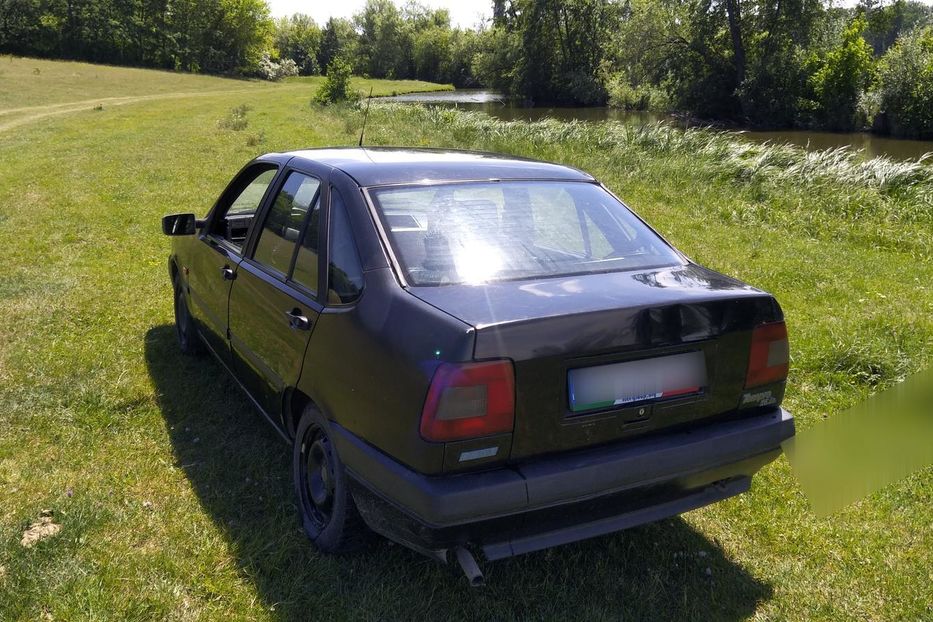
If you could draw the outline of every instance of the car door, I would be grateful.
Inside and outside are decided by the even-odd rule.
[[[191,303],[191,313],[198,325],[200,332],[216,355],[228,366],[231,362],[227,334],[229,293],[253,220],[278,171],[278,166],[273,163],[256,163],[243,170],[226,189],[211,212],[187,263],[183,268],[186,273]]]
[[[280,187],[266,210],[247,257],[239,264],[230,297],[229,320],[231,346],[236,374],[248,391],[273,421],[279,421],[283,388],[295,384],[299,376],[306,347],[322,307],[319,301],[321,273],[318,256],[322,238],[322,208],[327,192],[321,176],[287,169]]]

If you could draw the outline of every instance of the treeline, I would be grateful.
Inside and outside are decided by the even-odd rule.
[[[201,72],[260,76],[274,78],[297,72],[304,75],[321,74],[337,56],[348,62],[356,73],[382,78],[415,78],[464,86],[477,84],[470,69],[482,35],[479,31],[452,28],[447,10],[432,10],[413,1],[400,8],[389,0],[369,0],[362,11],[352,19],[332,19],[320,27],[311,16],[299,14],[274,21],[264,0],[0,0],[0,52],[35,56]]]
[[[846,131],[868,126],[906,136],[933,137],[933,31],[929,26],[933,9],[917,1],[899,0],[883,6],[879,0],[863,0],[854,8],[837,8],[817,0],[495,0],[494,20],[473,66],[478,79],[522,102],[567,104],[608,104],[624,108],[684,111],[701,119],[724,120],[757,126],[821,128]]]
[[[306,14],[272,20],[264,0],[0,0],[0,52],[205,72],[257,75],[273,79],[288,75],[325,73],[335,61],[342,71],[379,78],[413,79],[499,89],[514,101],[531,105],[597,105],[684,112],[698,118],[759,126],[849,130],[869,127],[903,136],[933,138],[933,8],[915,0],[861,0],[854,8],[837,7],[823,0],[491,0],[492,20],[474,29],[453,28],[447,10],[432,10],[412,0],[400,7],[390,0],[369,0],[353,19],[331,19],[322,25]]]
[[[321,29],[309,16],[298,15],[275,21],[274,56],[294,60],[303,74],[325,73],[330,63],[338,57],[349,63],[356,74],[379,78],[416,79],[453,84],[459,87],[478,85],[471,66],[486,34],[477,30],[452,28],[448,11],[444,9],[431,9],[412,0],[400,8],[390,0],[368,0],[362,11],[351,20],[331,17]]]
[[[264,0],[0,0],[0,51],[14,54],[211,73],[246,74],[256,72],[273,33],[269,10]]]

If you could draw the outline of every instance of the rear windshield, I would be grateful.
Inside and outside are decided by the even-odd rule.
[[[535,182],[497,182],[375,188],[370,193],[407,280],[411,285],[474,284],[495,281],[642,269],[683,264],[680,257],[622,204],[597,184],[585,182]]]

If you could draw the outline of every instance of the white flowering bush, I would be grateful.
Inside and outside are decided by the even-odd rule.
[[[265,79],[272,81],[277,81],[283,78],[293,76],[299,75],[298,67],[294,60],[286,58],[278,62],[273,61],[268,54],[264,54],[259,64],[259,74]]]

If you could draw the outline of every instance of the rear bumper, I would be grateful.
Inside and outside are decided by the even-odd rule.
[[[421,551],[436,553],[454,545],[477,544],[491,560],[599,535],[672,516],[746,491],[755,472],[779,455],[781,442],[794,435],[794,418],[780,407],[763,414],[624,443],[562,454],[491,471],[430,478],[410,470],[338,426],[334,426],[334,440],[351,477],[354,497],[367,523],[378,532]]]

